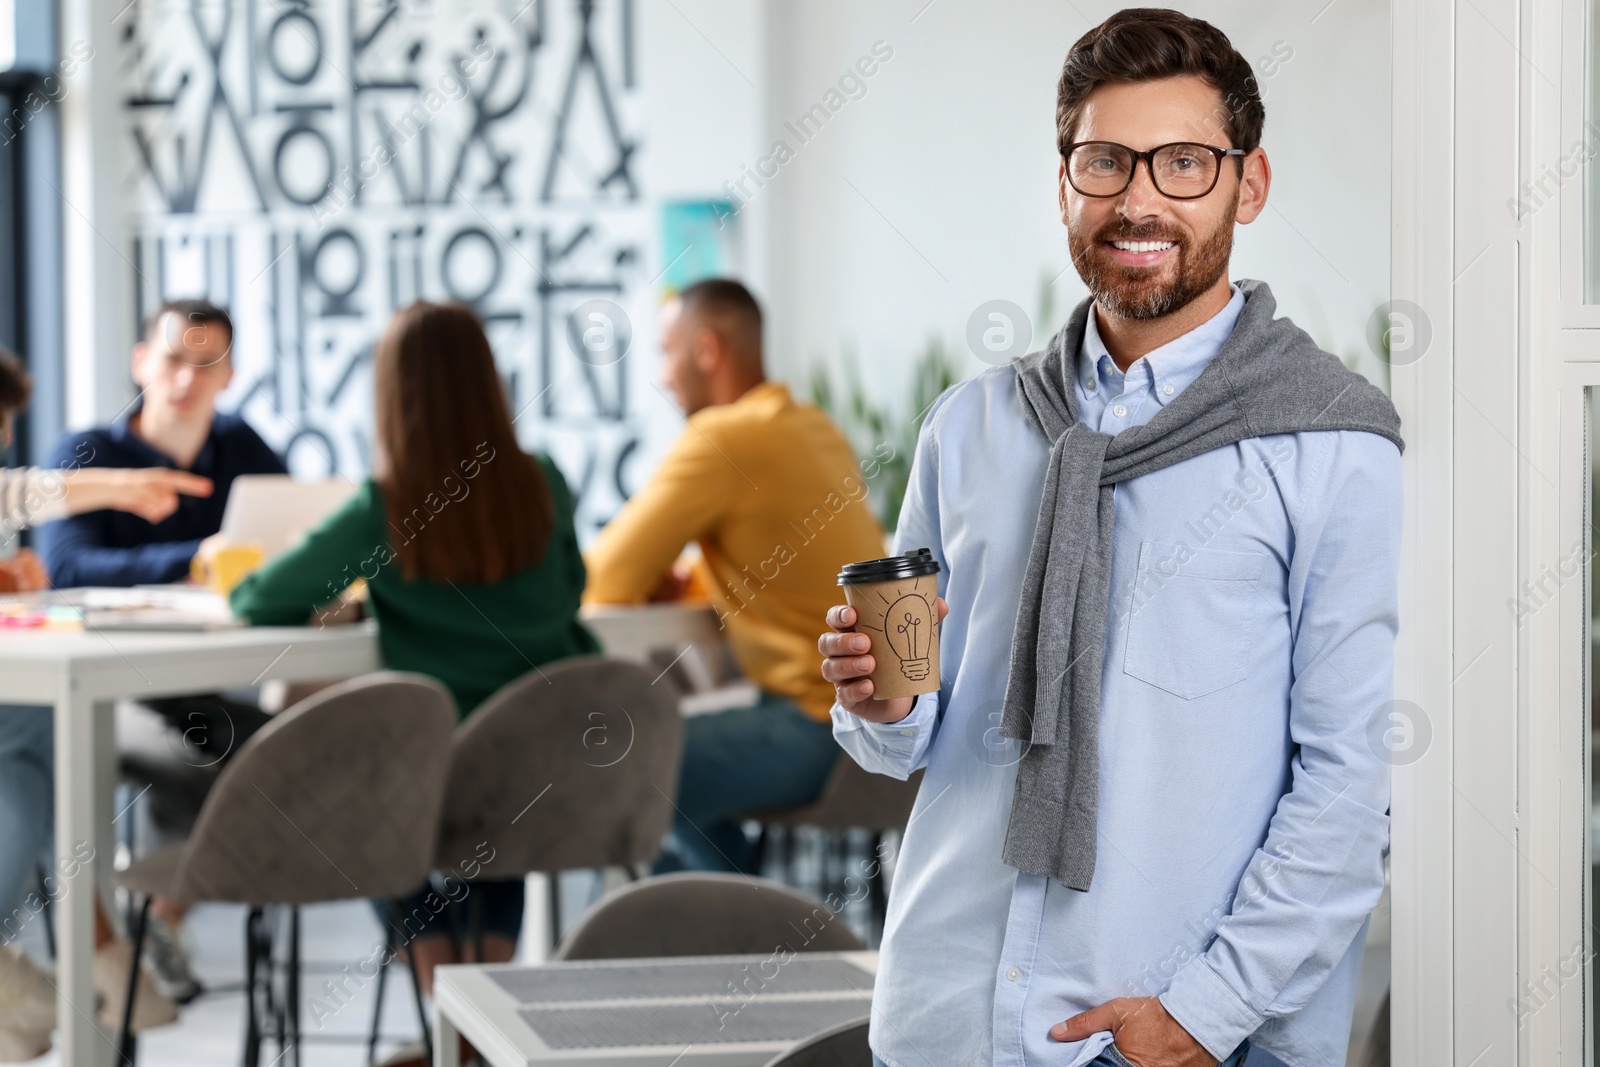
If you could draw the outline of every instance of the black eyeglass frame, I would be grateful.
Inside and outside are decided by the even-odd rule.
[[[1073,189],[1081,195],[1093,198],[1109,198],[1122,195],[1131,185],[1139,165],[1143,161],[1156,191],[1167,198],[1177,200],[1192,200],[1206,197],[1214,190],[1220,179],[1223,160],[1231,156],[1244,156],[1248,154],[1245,150],[1237,148],[1226,149],[1198,142],[1184,141],[1166,143],[1141,152],[1116,142],[1101,140],[1071,142],[1059,148],[1065,166],[1067,178]],[[1218,161],[1211,185],[1205,191],[1187,196],[1175,196],[1162,189],[1154,173],[1153,160],[1158,151],[1177,146],[1186,146],[1208,150]],[[1070,159],[1072,152],[1081,147],[1094,144],[1107,145],[1120,149],[1130,154],[1133,159],[1125,185],[1113,193],[1090,193],[1079,188],[1073,180]]]

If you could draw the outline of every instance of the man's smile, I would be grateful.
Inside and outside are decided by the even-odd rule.
[[[1150,266],[1163,262],[1177,246],[1176,242],[1168,240],[1147,240],[1141,241],[1119,240],[1108,240],[1101,243],[1115,263],[1125,266]]]

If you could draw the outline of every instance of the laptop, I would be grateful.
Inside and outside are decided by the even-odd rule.
[[[299,481],[288,475],[243,475],[233,479],[224,511],[221,532],[229,542],[254,542],[261,545],[265,560],[270,560],[298,543],[303,537],[346,503],[356,492],[357,486],[348,479],[336,477],[320,481]]]

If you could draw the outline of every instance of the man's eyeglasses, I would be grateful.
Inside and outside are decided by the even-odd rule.
[[[1217,183],[1223,159],[1229,156],[1244,156],[1246,151],[1236,148],[1225,149],[1196,142],[1173,142],[1140,152],[1115,142],[1087,141],[1061,146],[1068,180],[1076,191],[1085,196],[1102,198],[1119,196],[1131,185],[1138,162],[1144,161],[1156,190],[1170,199],[1186,200],[1201,198],[1210,193]]]

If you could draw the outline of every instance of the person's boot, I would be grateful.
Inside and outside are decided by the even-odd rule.
[[[0,1063],[24,1062],[36,1058],[51,1048],[51,1036],[56,1020],[56,988],[50,979],[26,954],[11,946],[0,946]]]
[[[181,928],[171,924],[163,917],[152,911],[149,918],[142,962],[162,993],[179,1005],[187,1004],[202,992],[202,988],[190,969],[188,953],[183,941]]]
[[[103,1028],[115,1033],[120,1028],[124,1007],[133,945],[127,938],[116,938],[97,949],[93,961],[93,982],[99,1001],[98,1021]],[[178,1018],[178,1010],[173,1001],[161,993],[155,982],[141,964],[138,976],[138,989],[130,1026],[134,1033],[173,1022]]]

